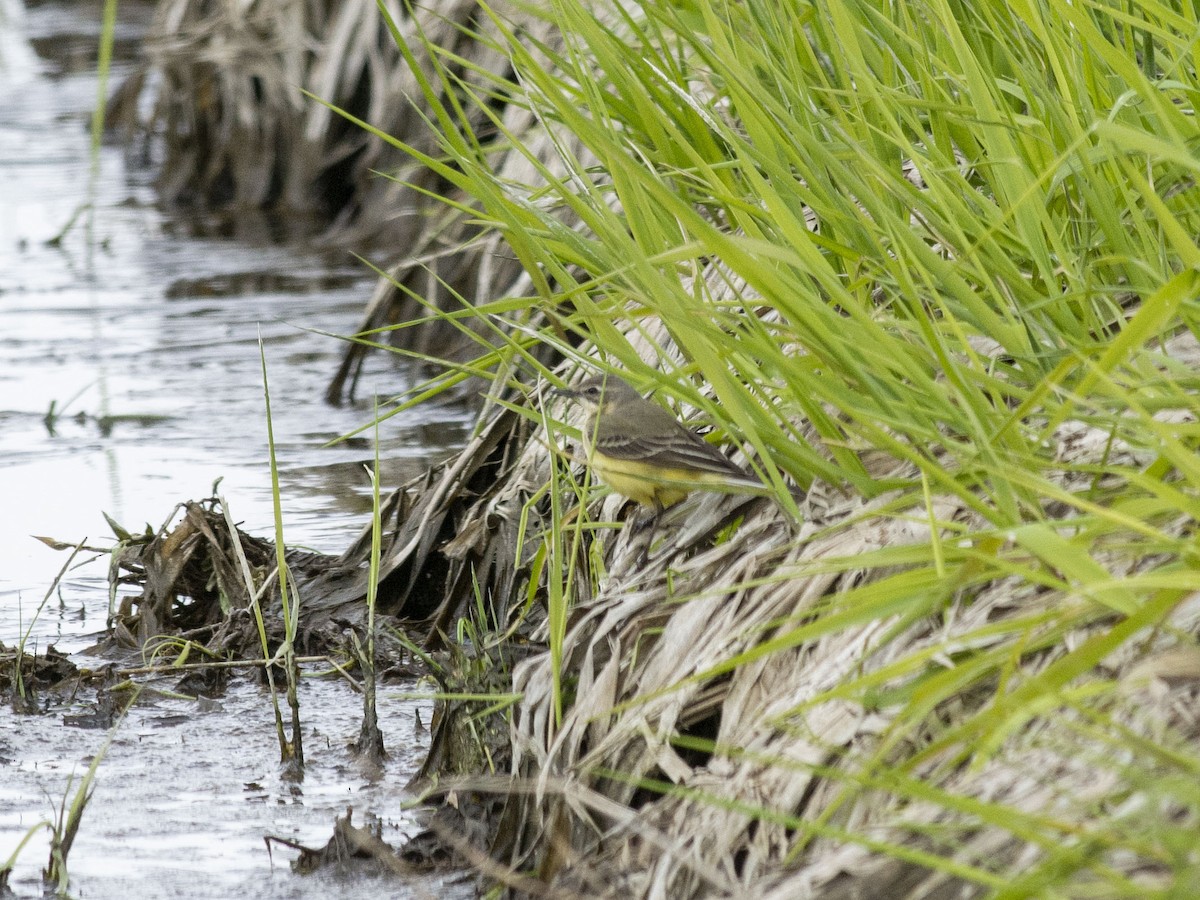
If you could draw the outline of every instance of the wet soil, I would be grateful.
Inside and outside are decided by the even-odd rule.
[[[96,787],[68,862],[73,894],[86,898],[225,898],[244,895],[262,898],[351,898],[472,896],[470,886],[437,874],[398,879],[373,867],[350,864],[302,876],[291,871],[292,850],[276,848],[270,854],[263,839],[270,834],[315,847],[326,843],[336,819],[352,806],[360,823],[369,812],[381,818],[383,839],[394,846],[420,830],[405,806],[404,784],[422,760],[432,703],[388,698],[410,684],[383,689],[379,715],[390,756],[382,773],[360,771],[348,746],[358,732],[362,708],[339,679],[304,679],[300,691],[308,766],[302,784],[282,778],[269,696],[247,680],[236,680],[221,697],[188,701],[145,691],[120,724],[96,777]],[[88,706],[52,704],[42,715],[16,717],[0,713],[0,855],[8,855],[27,829],[54,815],[64,796],[72,797],[95,752],[103,746],[108,731],[64,723],[88,723]],[[49,843],[41,835],[21,852],[11,885],[19,896],[41,896],[40,868],[46,864]]]

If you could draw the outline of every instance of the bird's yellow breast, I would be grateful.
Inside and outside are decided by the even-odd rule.
[[[687,497],[696,479],[694,473],[654,466],[640,461],[623,460],[610,457],[599,452],[593,452],[591,459],[591,468],[596,475],[618,493],[647,507],[665,508],[674,505]]]

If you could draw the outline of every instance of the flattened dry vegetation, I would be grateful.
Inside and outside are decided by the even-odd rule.
[[[426,329],[460,338],[442,375],[414,387],[405,404],[481,375],[493,384],[466,451],[386,503],[380,610],[455,658],[457,699],[446,700],[425,772],[451,807],[471,809],[472,842],[447,827],[447,844],[517,893],[666,897],[1186,896],[1200,889],[1195,699],[1200,686],[1196,565],[1200,207],[1195,188],[1195,12],[1172,6],[1044,3],[1027,19],[1011,5],[930,2],[879,10],[845,3],[557,4],[543,17],[476,4],[452,41],[430,21],[399,17],[391,30],[411,74],[397,148],[413,159],[402,209],[423,225],[380,289],[368,323],[432,364]],[[771,499],[697,494],[641,530],[627,526],[633,511],[575,465],[580,426],[545,391],[597,370],[616,370],[734,452],[774,490]],[[320,621],[353,624],[365,579],[362,541],[299,590]],[[500,66],[464,66],[464,48],[477,42]]]

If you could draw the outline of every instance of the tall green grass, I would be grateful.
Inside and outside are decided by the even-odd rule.
[[[1196,770],[1200,757],[1176,736],[1137,737],[1123,724],[1114,687],[1097,668],[1155,631],[1198,583],[1194,522],[1200,512],[1196,370],[1165,350],[1168,339],[1195,333],[1200,316],[1200,214],[1196,55],[1200,14],[1194,4],[1043,0],[879,4],[849,0],[689,0],[612,5],[551,0],[543,7],[563,38],[546,44],[480,5],[514,68],[483,94],[456,73],[469,64],[449,50],[424,48],[439,65],[423,86],[442,155],[412,154],[438,172],[481,227],[500,231],[532,277],[531,297],[466,300],[446,316],[479,316],[512,329],[480,348],[477,372],[515,361],[535,368],[529,345],[546,341],[591,364],[625,369],[638,384],[694,406],[747,451],[786,509],[800,516],[784,479],[880,500],[883,516],[922,513],[933,529],[929,544],[888,547],[768,576],[782,581],[818,571],[867,572],[860,584],[701,677],[707,678],[867,622],[899,621],[873,653],[881,653],[906,624],[943,615],[1005,578],[1032,605],[958,639],[944,660],[912,653],[871,668],[792,712],[841,698],[892,712],[875,757],[848,773],[839,809],[871,789],[908,801],[939,803],[966,822],[1009,830],[1043,851],[1020,890],[1055,891],[1086,872],[1112,896],[1142,896],[1139,882],[1096,860],[1116,847],[1169,866],[1180,884],[1194,883],[1200,862],[1171,851],[1186,827],[1142,808],[1136,840],[1123,837],[1123,819],[1099,809],[1086,825],[1032,817],[1004,801],[966,800],[916,772],[984,764],[1033,725],[1069,709],[1058,747],[1095,746],[1097,768],[1135,757],[1120,783],[1162,784]],[[530,110],[556,137],[551,155],[496,111],[495,99]],[[985,859],[966,870],[947,853],[918,861],[1007,896]],[[675,347],[648,365],[629,339],[661,322]],[[551,630],[560,642],[574,575],[551,586]],[[972,524],[938,518],[936,498],[951,498],[973,514]],[[931,731],[930,716],[969,695],[959,717]],[[508,177],[514,154],[538,174],[532,185]],[[797,826],[797,853],[829,822]],[[1100,444],[1083,451],[1067,438],[1070,429]],[[1192,796],[1180,796],[1191,822],[1200,811]],[[575,558],[562,544],[546,560]],[[1024,666],[1058,647],[1047,665]]]
[[[261,603],[263,596],[269,596],[269,587],[273,579],[269,578],[261,590],[255,592],[249,567],[243,555],[240,561],[249,596],[253,598],[252,609],[264,657],[269,660],[265,671],[271,697],[282,767],[285,775],[298,781],[304,777],[304,755],[298,691],[300,672],[296,643],[300,624],[300,600],[287,563],[282,511],[265,350],[260,337],[259,346],[262,371],[275,535],[276,568],[273,574],[279,588],[283,637],[275,652],[271,654]],[[286,734],[274,677],[274,668],[277,664],[283,669],[286,685],[286,697],[291,715],[290,730]],[[230,519],[230,533],[234,536],[235,547],[240,556],[242,550],[237,544],[237,531]],[[230,517],[227,506],[222,503],[228,521]]]

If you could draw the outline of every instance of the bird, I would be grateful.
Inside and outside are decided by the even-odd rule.
[[[587,378],[576,389],[560,388],[555,392],[578,402],[590,412],[582,432],[589,466],[594,474],[619,494],[651,510],[651,518],[685,499],[693,490],[714,490],[724,492],[768,493],[764,485],[683,424],[665,408],[645,398],[619,376],[608,374]]]

